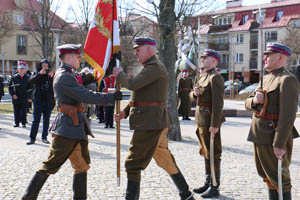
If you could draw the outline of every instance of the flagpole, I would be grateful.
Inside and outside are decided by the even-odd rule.
[[[117,165],[117,186],[120,187],[120,120],[117,120],[116,123],[117,124],[116,131],[116,149]],[[117,100],[116,103],[116,114],[120,114],[120,100]],[[120,83],[117,83],[116,87],[117,91],[120,91]],[[117,67],[120,67],[119,61],[120,60],[116,59],[116,63]]]

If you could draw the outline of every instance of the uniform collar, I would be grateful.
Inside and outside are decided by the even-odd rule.
[[[64,64],[60,67],[72,73],[75,73],[76,70],[75,67],[72,66],[68,64],[64,63],[62,63]]]
[[[271,72],[270,73],[270,74],[275,75],[277,75],[283,72],[284,71],[284,67],[283,67],[276,69]]]
[[[143,66],[145,66],[150,63],[156,60],[156,56],[155,55],[151,57],[143,63]]]

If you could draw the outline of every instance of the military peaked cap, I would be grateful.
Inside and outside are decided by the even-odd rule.
[[[140,38],[136,38],[134,41],[134,45],[133,47],[134,49],[140,46],[147,45],[157,46],[156,45],[157,43],[155,39],[147,37],[138,37]]]
[[[265,52],[264,50],[264,54],[276,53],[280,53],[285,55],[287,56],[291,56],[292,52],[290,48],[289,47],[285,45],[280,43],[275,42],[273,43],[269,43],[267,44],[267,48]]]
[[[72,54],[80,54],[80,52],[81,44],[65,44],[63,45],[57,47],[57,48],[59,51],[59,56],[60,56],[67,53]]]
[[[24,60],[18,60],[18,67],[16,68],[25,69],[29,66],[28,65]]]
[[[220,62],[221,56],[217,51],[210,49],[205,49],[203,55],[201,55],[201,59],[203,57],[208,57],[209,56],[214,58],[219,62]]]

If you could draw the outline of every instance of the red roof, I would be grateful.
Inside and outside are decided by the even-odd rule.
[[[28,28],[29,27],[31,28],[35,26],[35,22],[34,24],[32,17],[31,19],[32,13],[36,13],[36,14],[41,12],[41,4],[36,0],[25,0],[26,2],[24,12],[25,14],[24,19],[25,23],[24,26]],[[52,24],[50,26],[55,29],[60,29],[67,25],[67,23],[62,19],[51,11],[50,12],[50,16]],[[15,4],[14,0],[0,0],[0,12],[3,11],[13,10],[18,9],[17,5]]]
[[[255,5],[247,6],[237,7],[228,8],[211,12],[202,14],[200,15],[213,15],[222,14],[235,13],[239,12],[256,10],[259,8],[259,4]],[[275,2],[263,4],[260,5],[261,9],[273,8],[280,7],[295,5],[300,5],[300,1],[298,0],[287,0],[283,1]],[[196,17],[195,15],[194,17]]]
[[[5,0],[0,0],[0,12],[11,10],[13,10],[17,8],[17,7],[13,0],[9,0],[3,1]]]

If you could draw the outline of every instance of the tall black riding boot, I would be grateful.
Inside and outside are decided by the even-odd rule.
[[[269,196],[269,200],[278,200],[278,192],[275,190],[268,189],[270,190],[268,190]]]
[[[49,174],[45,172],[41,171],[38,171],[34,176],[31,181],[27,189],[26,190],[25,194],[23,195],[22,200],[36,200],[38,196],[39,192],[49,176]]]
[[[139,182],[128,180],[127,186],[126,195],[125,199],[128,200],[137,200],[139,199],[140,189],[140,182]]]
[[[87,198],[87,172],[83,172],[83,173],[74,174],[73,177],[73,200],[86,200]]]
[[[198,188],[193,190],[196,193],[200,194],[206,191],[209,187],[211,179],[210,172],[211,174],[210,169],[210,163],[208,159],[205,159],[205,172],[206,178],[204,182],[204,185]]]
[[[201,195],[203,199],[204,198],[211,198],[218,197],[219,195],[220,178],[221,173],[220,170],[220,164],[221,160],[215,160],[214,162],[215,168],[215,172],[217,185],[215,186],[212,185],[212,181],[211,179],[210,187],[206,192]],[[211,178],[212,180],[212,177]]]
[[[189,187],[184,177],[180,171],[179,173],[172,175],[170,175],[172,179],[179,191],[179,194],[181,198],[181,200],[195,200],[192,194],[189,190]]]
[[[287,192],[284,192],[283,195],[283,200],[292,200],[292,196],[291,191]]]
[[[275,190],[273,190],[269,189],[269,200],[277,200],[279,199],[279,195],[277,191]],[[292,200],[292,198],[291,191],[287,192],[284,192],[283,195],[283,200]]]

